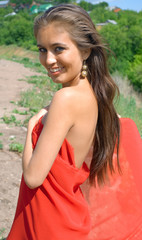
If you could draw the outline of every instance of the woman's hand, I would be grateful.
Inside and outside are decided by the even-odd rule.
[[[28,126],[28,130],[31,134],[34,127],[38,122],[41,117],[45,114],[47,113],[48,109],[48,107],[42,109],[38,112],[40,113],[38,113],[32,117],[29,121]]]

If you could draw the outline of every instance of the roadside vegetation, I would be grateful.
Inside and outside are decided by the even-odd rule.
[[[15,152],[22,153],[24,148],[23,144],[21,144],[17,142],[12,142],[11,144],[10,142],[9,149],[9,150]]]

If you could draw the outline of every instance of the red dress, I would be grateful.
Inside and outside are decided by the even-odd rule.
[[[91,187],[85,183],[82,189],[85,197],[89,203],[89,207],[92,223],[92,228],[88,237],[86,237],[90,227],[90,221],[88,212],[88,208],[80,191],[79,184],[84,182],[90,172],[85,164],[85,162],[80,170],[75,168],[73,150],[72,146],[65,140],[49,174],[45,180],[44,184],[40,187],[34,190],[30,190],[25,184],[23,178],[22,180],[18,205],[14,222],[9,236],[7,240],[51,240],[81,240],[85,239],[94,240],[142,240],[142,141],[135,124],[131,119],[120,119],[121,130],[120,133],[120,141],[119,158],[122,171],[122,176],[118,172],[110,179],[110,183],[104,187],[100,188]],[[33,131],[33,147],[35,147],[38,137],[42,129],[42,125],[38,124]],[[114,152],[114,161],[116,156]]]
[[[66,139],[65,139],[57,156],[48,175],[45,180],[41,186],[35,189],[29,189],[25,183],[23,177],[21,183],[19,196],[18,203],[15,216],[11,230],[6,240],[80,240],[86,240],[91,227],[90,217],[89,213],[88,206],[81,192],[80,185],[88,178],[89,174],[89,170],[85,162],[80,169],[75,167],[74,157],[74,153],[73,148]],[[38,138],[42,130],[43,126],[40,119],[38,124],[34,127],[32,135],[33,144],[33,148],[35,148]]]
[[[135,123],[131,119],[127,118],[120,118],[120,124],[121,128],[120,135],[119,161],[121,166],[122,174],[117,173],[112,176],[109,183],[105,187],[99,188],[90,187],[85,183],[82,190],[84,195],[86,199],[89,203],[90,213],[92,221],[92,229],[89,235],[89,240],[142,240],[142,140],[139,133]],[[114,152],[114,161],[116,156]]]

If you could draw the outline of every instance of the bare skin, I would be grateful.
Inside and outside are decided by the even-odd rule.
[[[49,75],[55,83],[61,83],[63,87],[61,90],[57,91],[53,98],[48,111],[48,109],[43,109],[29,121],[26,142],[22,161],[24,178],[27,185],[31,188],[35,188],[41,185],[48,174],[51,168],[63,142],[65,137],[74,149],[75,164],[77,168],[81,167],[92,144],[96,126],[98,114],[98,109],[97,102],[92,89],[87,79],[88,78],[81,78],[81,71],[83,60],[87,59],[91,51],[85,52],[87,51],[80,52],[75,44],[71,39],[67,31],[57,23],[51,23],[46,27],[40,29],[37,38],[37,43],[40,49],[40,62],[47,70]],[[35,150],[32,150],[32,146],[31,135],[33,128],[43,114],[42,122],[44,126],[37,143]]]

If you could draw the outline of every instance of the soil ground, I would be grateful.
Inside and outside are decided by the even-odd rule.
[[[12,110],[15,108],[20,111],[24,111],[25,109],[14,105],[14,104],[9,102],[13,101],[16,102],[20,97],[20,93],[32,87],[30,83],[30,85],[25,81],[18,81],[18,79],[23,79],[27,76],[37,75],[38,74],[30,69],[26,68],[21,64],[14,62],[6,60],[0,60],[0,134],[0,141],[3,146],[3,150],[0,150],[0,231],[4,230],[0,237],[6,237],[9,231],[14,217],[15,211],[18,195],[21,176],[22,171],[21,166],[21,155],[14,152],[9,152],[9,145],[12,139],[19,143],[24,144],[26,132],[26,128],[13,125],[5,124],[2,119],[4,115],[8,116],[13,115]],[[22,115],[18,115],[19,120],[23,120],[27,116]],[[17,114],[16,117],[17,120]]]

